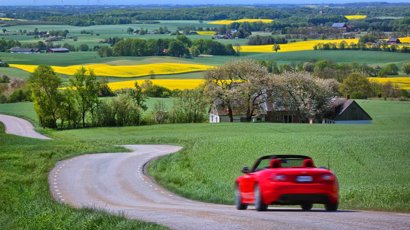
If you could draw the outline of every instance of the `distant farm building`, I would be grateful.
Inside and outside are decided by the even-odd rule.
[[[326,114],[323,120],[318,122],[330,124],[372,124],[372,119],[369,114],[354,101],[341,98],[335,98],[332,102],[332,108],[330,112]],[[280,103],[263,103],[261,106],[261,111],[258,115],[252,116],[251,122],[265,122],[288,123],[298,123],[302,122],[296,111]],[[215,105],[214,103],[209,112],[209,123],[230,122],[228,109],[220,105]],[[233,111],[233,122],[243,122],[247,121],[245,115],[239,111]]]
[[[356,101],[349,99],[349,100],[338,98],[333,101],[334,108],[332,112],[326,116],[324,123],[345,124],[371,124],[372,120],[371,116],[359,105],[358,105]]]
[[[50,53],[66,53],[70,52],[70,50],[66,48],[51,48],[47,49],[47,52]]]
[[[14,47],[10,49],[11,54],[12,53],[29,54],[35,53],[39,53],[41,51],[37,48],[26,48]]]
[[[347,29],[347,27],[346,23],[333,23],[332,26],[332,28],[339,29],[343,29],[341,30],[346,29]]]
[[[396,38],[389,38],[387,42],[390,46],[391,45],[400,44],[401,43],[400,39]]]

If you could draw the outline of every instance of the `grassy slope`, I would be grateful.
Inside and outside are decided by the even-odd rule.
[[[332,125],[282,124],[263,123],[257,124],[185,124],[114,128],[100,128],[51,132],[52,136],[57,140],[46,144],[40,141],[31,140],[29,145],[25,144],[27,139],[3,135],[5,141],[1,149],[6,151],[2,156],[13,161],[0,165],[0,171],[8,178],[3,185],[11,188],[7,194],[19,189],[26,190],[39,196],[47,196],[45,189],[37,193],[31,188],[39,185],[46,186],[46,173],[57,160],[76,154],[95,151],[107,151],[112,149],[111,145],[142,143],[163,143],[183,145],[185,148],[182,152],[162,158],[150,165],[150,172],[160,183],[171,190],[188,197],[211,202],[224,203],[233,203],[233,181],[239,174],[243,165],[251,165],[255,159],[261,155],[273,153],[293,153],[310,155],[315,159],[317,165],[330,165],[339,177],[341,188],[341,208],[405,211],[410,211],[410,179],[407,174],[409,165],[410,109],[410,102],[378,101],[359,101],[374,119],[374,125]],[[39,166],[42,170],[42,174],[34,174],[37,180],[29,179],[21,180],[24,175],[11,166],[25,164],[28,153],[38,157],[41,164],[31,163],[30,169],[36,170]],[[20,200],[15,203],[0,198],[8,208],[30,200]],[[54,207],[52,203],[47,203],[47,208]],[[25,180],[31,181],[28,186]]]

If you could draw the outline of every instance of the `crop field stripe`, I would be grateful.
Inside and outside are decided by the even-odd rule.
[[[215,67],[208,65],[196,64],[174,63],[157,63],[155,64],[127,65],[119,65],[97,64],[76,65],[68,66],[51,66],[57,74],[58,73],[68,75],[74,75],[76,71],[82,67],[88,69],[92,69],[97,76],[122,77],[135,77],[153,75],[170,74],[174,74],[206,71]],[[39,66],[33,65],[11,64],[11,67],[20,69],[32,73]]]
[[[359,39],[336,39],[334,40],[314,40],[295,42],[284,44],[280,44],[280,50],[277,52],[286,52],[305,51],[314,50],[314,46],[320,43],[334,43],[338,44],[343,41],[347,42],[347,44],[355,43],[356,44],[358,43]],[[241,46],[240,52],[252,52],[256,53],[271,52],[275,52],[273,49],[273,45],[243,45],[245,46]],[[410,43],[410,37],[402,37],[398,39],[403,43]]]
[[[154,85],[158,85],[172,90],[177,89],[181,90],[188,89],[192,89],[196,88],[201,85],[205,81],[202,79],[150,79]],[[147,79],[143,80],[134,80],[128,81],[114,82],[108,83],[108,87],[109,86],[111,90],[115,90],[133,88],[136,81],[140,85]]]
[[[369,81],[380,83],[382,83],[384,84],[389,82],[393,84],[393,85],[397,85],[400,89],[406,90],[410,90],[410,77],[372,77],[368,77]]]
[[[257,22],[268,23],[270,23],[274,21],[271,19],[240,19],[238,20],[220,20],[208,22],[208,24],[215,25],[228,25],[234,23],[241,23],[246,22],[253,23]]]
[[[362,20],[367,18],[367,15],[345,15],[345,18],[349,20]]]

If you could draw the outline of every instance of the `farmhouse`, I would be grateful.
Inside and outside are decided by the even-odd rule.
[[[69,49],[65,48],[51,48],[47,49],[47,52],[50,53],[68,53],[69,51]]]
[[[332,110],[327,114],[325,116],[321,122],[329,124],[372,124],[372,119],[368,113],[353,100],[349,99],[349,100],[342,98],[334,98],[332,101]],[[255,116],[252,117],[252,122],[265,122],[288,123],[300,123],[301,121],[296,111],[279,103],[266,103],[261,104],[261,112]],[[220,105],[219,106],[213,105],[209,112],[209,123],[230,122],[230,120],[227,109]],[[246,120],[245,115],[239,111],[233,110],[233,122],[245,122]]]
[[[37,48],[26,48],[14,47],[10,49],[10,53],[14,53],[27,54],[38,53],[41,51]]]
[[[347,28],[347,27],[346,23],[333,23],[332,26],[332,28],[344,30],[348,29]]]
[[[387,42],[390,46],[391,45],[400,44],[401,43],[400,39],[396,38],[389,38]]]

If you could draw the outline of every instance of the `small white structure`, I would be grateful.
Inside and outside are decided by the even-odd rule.
[[[220,118],[218,112],[218,110],[217,110],[215,105],[212,105],[211,109],[209,113],[209,123],[220,123]]]

